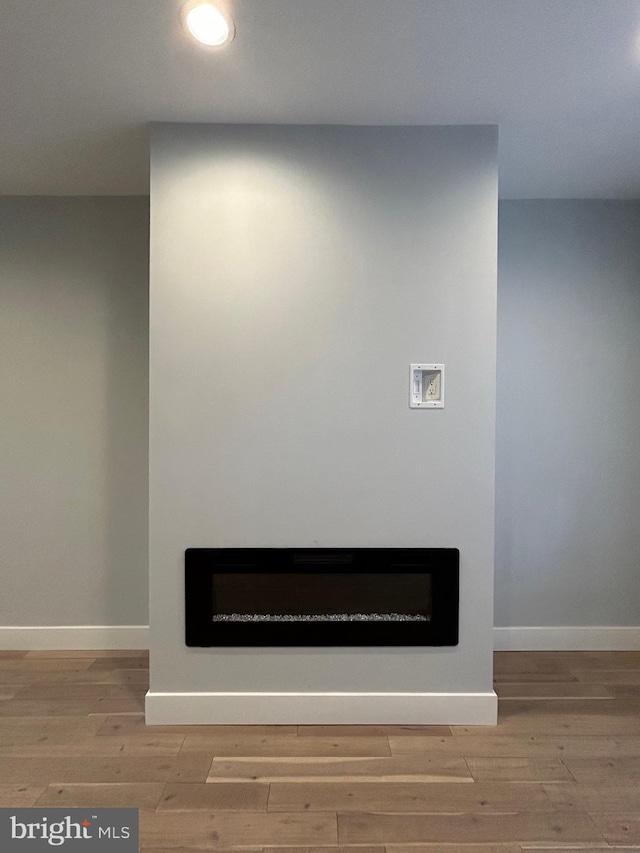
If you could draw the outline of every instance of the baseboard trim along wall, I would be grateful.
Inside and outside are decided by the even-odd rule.
[[[554,627],[541,626],[543,627],[494,627],[494,649],[498,651],[559,651],[640,650],[640,627],[578,626]]]
[[[148,626],[18,626],[0,627],[0,649],[11,650],[73,650],[148,649]],[[577,626],[557,627],[494,627],[494,649],[500,651],[565,650],[569,651],[592,650],[640,650],[640,627]]]
[[[113,650],[124,649],[145,650],[149,649],[148,626],[34,626],[0,627],[0,649],[11,650]]]
[[[253,693],[246,692],[204,693],[156,693],[149,691],[146,696],[145,717],[147,724],[298,724],[319,725],[323,724],[424,725],[495,725],[497,721],[497,696],[493,691],[485,693]]]

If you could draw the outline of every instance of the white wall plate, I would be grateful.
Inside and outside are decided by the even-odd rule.
[[[419,363],[410,365],[410,408],[444,408],[444,364],[437,364]]]

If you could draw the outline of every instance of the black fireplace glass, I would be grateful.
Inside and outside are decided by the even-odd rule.
[[[208,549],[190,548],[185,553],[186,644],[190,646],[279,646],[456,645],[458,640],[458,572],[459,554],[457,549]]]
[[[427,574],[412,572],[411,567],[391,566],[388,573],[361,572],[294,574],[285,572],[274,575],[252,572],[241,573],[224,571],[224,565],[212,577],[212,620],[218,622],[241,621],[364,621],[368,620],[385,621],[427,621],[431,619],[431,577]]]

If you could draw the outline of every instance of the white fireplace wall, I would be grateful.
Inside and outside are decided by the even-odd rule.
[[[150,567],[151,693],[176,694],[213,691],[361,691],[486,692],[492,689],[497,171],[497,130],[492,127],[387,127],[155,125],[152,132],[150,350]],[[451,648],[387,649],[195,649],[184,646],[183,565],[185,547],[345,547],[360,546],[459,547],[461,556],[460,645]],[[439,410],[409,409],[409,364],[424,361],[447,365],[446,408]]]

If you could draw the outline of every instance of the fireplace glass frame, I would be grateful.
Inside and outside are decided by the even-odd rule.
[[[454,646],[458,644],[459,602],[459,550],[453,548],[190,548],[185,551],[185,642],[188,647],[271,647]],[[216,621],[214,610],[214,574],[286,575],[289,585],[294,575],[326,574],[329,582],[331,575],[359,574],[372,575],[394,573],[429,575],[431,605],[429,614],[415,619],[360,619],[356,620],[324,619],[233,621]]]

